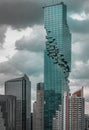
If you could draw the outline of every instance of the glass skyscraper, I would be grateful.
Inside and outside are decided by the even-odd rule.
[[[44,130],[52,130],[52,120],[55,115],[56,109],[57,111],[60,104],[61,106],[62,102],[62,97],[64,92],[67,91],[67,92],[69,91],[69,87],[68,82],[69,73],[71,70],[71,36],[68,25],[67,24],[67,9],[66,5],[62,2],[61,3],[57,1],[53,0],[48,0],[50,1],[45,0],[47,1],[44,7],[44,24],[46,31],[47,34],[46,39],[47,39],[46,43],[46,47],[44,55],[44,101],[45,99],[44,106]]]
[[[16,96],[16,130],[30,130],[31,128],[31,82],[30,82],[28,77],[25,75],[24,76],[19,78],[13,79],[10,80],[5,82],[5,95],[11,95]]]

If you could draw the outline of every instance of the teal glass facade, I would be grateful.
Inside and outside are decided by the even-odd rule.
[[[67,8],[65,4],[63,2],[59,3],[53,2],[52,1],[48,3],[50,4],[45,5],[44,8],[44,23],[47,35],[46,38],[47,39],[46,44],[46,48],[44,54],[44,98],[45,102],[44,109],[44,130],[52,130],[52,121],[53,117],[55,114],[56,110],[58,110],[59,103],[60,104],[62,104],[62,96],[65,91],[69,91],[68,79],[70,71],[71,71],[71,36],[68,25],[67,24]]]

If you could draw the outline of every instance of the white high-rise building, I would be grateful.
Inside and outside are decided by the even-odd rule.
[[[84,104],[85,101],[83,95],[83,91],[81,90],[78,91],[72,94],[73,95],[69,97],[69,130],[84,130],[84,116],[85,104],[84,106],[85,102]]]
[[[59,105],[59,110],[56,111],[56,114],[54,118],[53,116],[53,126],[52,130],[62,130],[62,105]]]
[[[65,92],[64,94],[63,101],[63,120],[62,121],[63,125],[62,129],[63,127],[63,130],[69,130],[69,105],[68,107],[69,103],[69,92]]]

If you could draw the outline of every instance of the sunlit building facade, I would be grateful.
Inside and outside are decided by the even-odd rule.
[[[67,24],[67,9],[66,5],[62,2],[61,3],[55,0],[50,0],[48,1],[46,0],[46,3],[44,7],[44,24],[46,31],[47,34],[46,39],[47,39],[46,43],[46,47],[44,57],[44,99],[45,103],[44,108],[44,130],[52,130],[52,120],[55,115],[57,109],[58,111],[60,105],[62,104],[62,98],[63,94],[65,91],[69,91],[69,87],[68,82],[69,73],[71,70],[71,36],[68,25]]]

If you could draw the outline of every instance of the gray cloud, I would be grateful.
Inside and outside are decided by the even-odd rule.
[[[84,33],[82,34],[86,33],[89,33],[89,20],[87,19],[82,21],[70,18],[69,16],[68,19],[68,23],[71,31],[74,33],[76,32],[77,33]]]
[[[43,56],[39,54],[35,53],[33,53],[26,51],[20,51],[16,53],[10,61],[11,64],[17,68],[17,70],[21,70],[20,71],[27,74],[31,76],[32,75],[38,75],[43,72]]]
[[[7,61],[5,62],[0,63],[0,87],[3,87],[4,86],[4,82],[7,80],[21,76],[24,74],[27,74],[29,77],[32,83],[32,89],[34,90],[36,86],[36,83],[42,81],[43,81],[43,54],[28,52],[30,51],[17,51],[14,56]]]
[[[0,26],[0,47],[2,47],[3,42],[4,44],[5,37],[5,33],[7,29],[7,26],[3,25],[4,26]]]
[[[82,79],[84,80],[87,79],[85,80],[89,79],[89,62],[85,63],[80,62],[79,64],[79,60],[77,65],[74,66],[76,67],[73,67],[72,72],[72,76],[71,74],[72,79]]]
[[[74,13],[79,12],[79,13],[85,10],[86,8],[86,3],[87,5],[89,1],[87,0],[66,0],[68,1],[64,0],[68,7],[69,12],[73,12]]]
[[[32,33],[31,32],[30,36],[26,37],[24,37],[18,41],[16,41],[16,45],[15,43],[16,46],[16,49],[19,50],[26,50],[34,52],[43,52],[44,51],[45,41],[45,36],[46,34],[44,30],[43,26],[36,26],[35,28],[34,26]]]
[[[13,1],[9,0],[11,1],[6,0],[8,1],[3,0],[5,1],[0,1],[0,24],[4,24],[20,27],[31,26],[35,24],[41,24],[42,22],[43,11],[41,3],[40,4],[39,0],[37,1],[33,0],[33,1],[22,0],[22,1],[20,0],[16,1],[18,0]]]
[[[4,24],[11,25],[15,27],[21,27],[32,26],[36,24],[43,24],[43,8],[42,10],[43,2],[45,1],[39,0],[1,0],[0,3],[0,24]],[[87,0],[83,1],[85,0],[69,0],[64,2],[68,5],[68,11],[69,13],[73,13],[77,12],[78,13],[83,11],[84,9],[87,13],[88,11],[86,5]]]
[[[72,52],[73,50],[72,54],[73,56],[72,55],[73,62],[78,61],[82,61],[83,63],[87,63],[87,62],[89,59],[89,38],[88,34],[86,35],[85,35],[81,34],[83,35],[79,34],[78,36],[76,33],[74,37],[76,37],[74,41],[74,44],[72,46]]]

